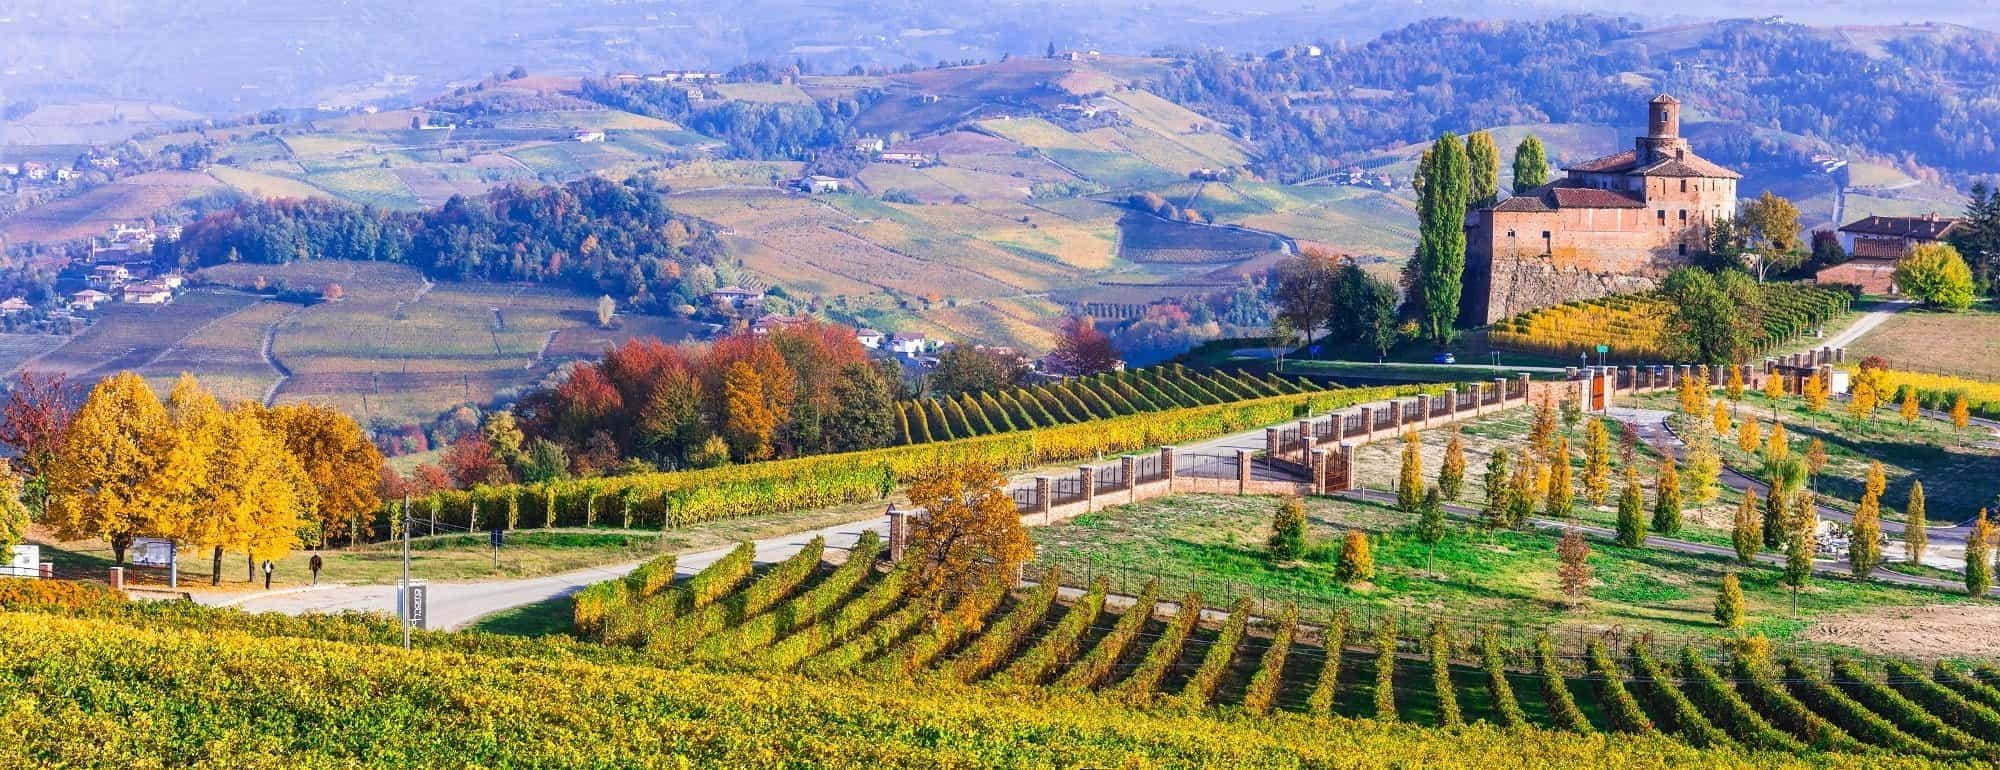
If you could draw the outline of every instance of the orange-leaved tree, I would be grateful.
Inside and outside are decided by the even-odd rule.
[[[207,478],[208,522],[200,539],[205,545],[244,554],[250,567],[250,580],[254,580],[257,561],[280,557],[300,545],[302,532],[312,528],[311,514],[317,495],[299,460],[286,450],[283,435],[267,428],[261,405],[240,404],[223,416]]]
[[[730,365],[724,378],[723,391],[725,401],[723,434],[736,458],[743,461],[764,459],[772,454],[777,421],[766,399],[763,378],[748,364],[740,361]]]
[[[1022,525],[1014,501],[1003,487],[1004,479],[995,469],[984,465],[940,463],[920,469],[908,492],[911,502],[925,511],[914,519],[910,534],[911,550],[916,560],[913,590],[918,599],[927,603],[933,618],[941,617],[949,600],[995,580],[1014,581],[1017,569],[1032,556],[1032,545]]]
[[[349,535],[361,517],[372,514],[380,505],[378,477],[384,459],[358,423],[346,413],[328,406],[311,404],[289,404],[270,409],[264,417],[266,426],[278,434],[286,448],[298,461],[315,494],[321,539]],[[512,426],[512,413],[502,411],[506,424]],[[518,429],[510,434],[518,439]]]

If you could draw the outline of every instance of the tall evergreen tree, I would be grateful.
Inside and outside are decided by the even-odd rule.
[[[1758,504],[1758,497],[1753,493],[1747,491],[1743,494],[1732,523],[1732,542],[1739,560],[1745,563],[1751,563],[1762,546],[1762,523],[1759,517]]]
[[[1462,291],[1466,244],[1464,221],[1470,198],[1470,174],[1464,145],[1453,133],[1445,132],[1424,155],[1419,166],[1418,212],[1420,228],[1417,258],[1421,266],[1420,286],[1425,315],[1423,327],[1426,337],[1439,344],[1448,344],[1453,340]]]
[[[1981,509],[1975,524],[1967,539],[1965,550],[1965,582],[1968,595],[1983,597],[1992,587],[1992,567],[1990,556],[1992,545],[1992,529],[1986,509]]]
[[[1848,553],[1851,572],[1857,577],[1866,577],[1881,563],[1880,538],[1880,506],[1878,494],[1865,493],[1857,508],[1852,520]]]
[[[1549,170],[1545,148],[1537,136],[1529,134],[1517,145],[1513,163],[1513,188],[1516,195],[1524,194],[1528,191],[1547,183]]]
[[[1551,473],[1545,503],[1545,511],[1550,517],[1567,518],[1573,513],[1574,490],[1571,480],[1571,468],[1569,447],[1567,437],[1559,437],[1551,461]]]
[[[1681,523],[1682,505],[1682,494],[1677,470],[1672,457],[1666,457],[1661,461],[1657,485],[1652,527],[1664,535],[1672,535],[1678,532]]]
[[[1466,462],[1464,454],[1464,442],[1458,428],[1454,425],[1447,443],[1437,482],[1440,491],[1445,498],[1457,501],[1462,493]]]
[[[1422,475],[1421,441],[1415,431],[1405,434],[1397,494],[1397,505],[1400,510],[1413,513],[1418,511],[1424,492],[1424,485]]]
[[[1473,208],[1489,206],[1498,201],[1499,189],[1498,181],[1500,160],[1497,147],[1489,133],[1481,131],[1468,135],[1466,139],[1466,150],[1469,174],[1468,203]]]
[[[1642,546],[1645,540],[1647,527],[1643,511],[1643,499],[1640,483],[1636,474],[1628,467],[1625,482],[1618,503],[1617,532],[1617,543],[1623,546],[1636,548]]]
[[[1729,573],[1724,576],[1716,602],[1714,612],[1715,619],[1726,628],[1733,630],[1742,627],[1745,604],[1744,596],[1740,584],[1740,580],[1735,573]]]
[[[1500,529],[1507,525],[1509,501],[1511,495],[1509,461],[1509,453],[1503,448],[1496,448],[1489,456],[1484,477],[1486,504],[1482,511],[1482,517],[1488,529]]]

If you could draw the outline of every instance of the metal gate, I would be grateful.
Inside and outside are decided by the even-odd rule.
[[[1350,489],[1350,470],[1343,453],[1337,451],[1328,453],[1324,468],[1322,480],[1322,489],[1325,494],[1329,494]]]

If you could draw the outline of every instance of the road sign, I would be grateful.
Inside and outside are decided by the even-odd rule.
[[[496,549],[503,545],[503,530],[498,528],[490,530],[490,546]]]
[[[1608,353],[1609,349],[1609,346],[1604,344],[1600,344],[1596,346],[1596,352],[1601,354]]]
[[[418,582],[410,584],[405,587],[405,606],[408,612],[407,617],[412,626],[419,629],[427,629],[427,584]]]
[[[7,576],[23,578],[39,578],[40,553],[38,545],[17,545],[12,547],[8,562],[0,565],[0,576]]]

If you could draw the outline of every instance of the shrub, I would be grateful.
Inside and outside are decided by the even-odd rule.
[[[1611,657],[1603,642],[1593,640],[1588,647],[1588,659],[1590,672],[1599,692],[1599,698],[1608,720],[1617,731],[1628,733],[1648,733],[1656,731],[1653,723],[1623,684],[1623,674]]]
[[[1272,521],[1272,532],[1268,544],[1269,558],[1275,562],[1289,562],[1298,560],[1306,551],[1306,516],[1301,499],[1294,495],[1287,495],[1280,499]]]
[[[1552,721],[1557,728],[1582,733],[1594,732],[1594,728],[1577,705],[1567,685],[1550,639],[1544,634],[1536,642],[1537,664],[1536,671],[1542,682],[1543,693]]]
[[[87,611],[126,602],[124,595],[99,584],[70,581],[20,578],[0,578],[0,610],[15,611],[38,611],[61,610]]]
[[[1358,530],[1348,530],[1345,535],[1336,567],[1336,578],[1347,583],[1361,582],[1371,580],[1374,574],[1374,566],[1367,534]]]
[[[1307,701],[1308,713],[1325,716],[1331,714],[1336,699],[1348,626],[1348,617],[1345,611],[1339,611],[1323,632],[1322,646],[1325,651],[1325,660]]]
[[[1518,727],[1527,725],[1528,721],[1513,691],[1495,633],[1489,631],[1482,637],[1479,645],[1482,665],[1488,679],[1488,684],[1493,700],[1493,711],[1497,723],[1504,727]]]

